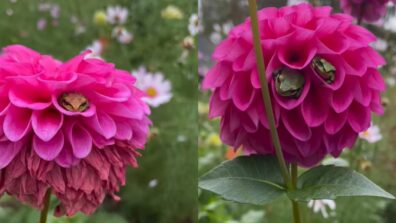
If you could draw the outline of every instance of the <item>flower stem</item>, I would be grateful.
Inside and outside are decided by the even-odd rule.
[[[292,163],[294,164],[291,164],[291,178],[293,190],[295,190],[297,187],[298,171],[298,167],[296,163]],[[293,213],[294,223],[301,223],[301,218],[300,214],[299,205],[297,201],[293,200],[292,201]]]
[[[45,223],[47,222],[47,218],[49,209],[51,194],[51,189],[48,189],[45,195],[44,200],[44,207],[42,211],[41,212],[40,219],[40,223]]]
[[[255,50],[256,58],[260,79],[262,95],[264,102],[265,109],[271,134],[273,144],[275,148],[276,155],[280,166],[281,173],[286,184],[290,190],[292,186],[289,173],[281,148],[280,142],[275,123],[275,120],[272,107],[268,86],[268,82],[266,78],[264,61],[263,54],[261,46],[259,28],[257,14],[257,7],[256,0],[249,0],[249,9],[251,21],[251,25],[254,39],[254,46]]]

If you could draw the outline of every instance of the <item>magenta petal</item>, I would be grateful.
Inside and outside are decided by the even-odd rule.
[[[5,115],[8,110],[9,109],[11,105],[8,99],[9,98],[0,98],[0,116],[1,116]]]
[[[346,110],[351,104],[354,98],[354,96],[356,80],[352,78],[347,78],[341,88],[334,92],[330,101],[333,108],[337,113],[340,113]]]
[[[337,34],[324,37],[320,39],[320,44],[319,53],[325,53],[340,54],[344,52],[348,49],[349,45],[349,42],[347,38],[337,33]]]
[[[87,157],[89,154],[92,148],[92,137],[88,131],[84,128],[78,124],[74,123],[69,127],[68,132],[68,138],[71,145],[74,156],[81,159]]]
[[[0,169],[2,169],[8,166],[10,163],[15,157],[18,154],[22,147],[22,142],[15,142],[17,143],[6,141],[0,141],[0,155],[1,153],[0,160]]]
[[[38,155],[41,158],[48,161],[54,160],[60,153],[63,148],[64,144],[64,136],[62,132],[58,132],[59,133],[49,141],[44,141],[38,137],[36,136],[33,137],[33,147],[35,151]]]
[[[291,135],[301,141],[306,141],[310,139],[312,134],[311,130],[305,122],[299,110],[295,110],[289,111],[287,112],[283,112],[281,115],[283,122],[286,128],[290,133]]]
[[[116,124],[113,119],[112,117],[111,117],[107,114],[103,112],[98,112],[93,116],[84,120],[85,123],[101,135],[105,137],[106,139],[110,139],[116,135]]]
[[[218,116],[223,115],[225,111],[229,104],[229,103],[222,100],[221,100],[219,91],[217,88],[210,98],[209,114],[209,118],[214,118]]]
[[[232,71],[230,67],[230,63],[222,62],[217,64],[212,68],[210,69],[206,75],[204,80],[203,81],[202,88],[205,89],[210,89],[216,87],[222,86],[227,79],[231,76]]]
[[[40,139],[44,141],[48,141],[52,139],[57,133],[61,127],[63,123],[63,115],[56,110],[51,108],[46,110],[38,111],[34,111],[32,117],[32,126],[35,133]]]
[[[357,133],[362,132],[368,129],[370,125],[371,118],[370,114],[370,110],[363,106],[358,103],[354,102],[356,103],[353,103],[348,114],[348,121],[353,130]]]
[[[232,98],[235,106],[242,111],[244,111],[249,107],[253,100],[255,95],[255,90],[251,84],[250,77],[251,76],[246,73],[240,73],[235,75],[231,82],[230,90],[230,94],[234,96]]]
[[[51,104],[51,95],[43,92],[41,92],[46,90],[42,90],[38,91],[25,86],[18,86],[17,90],[14,88],[9,90],[9,98],[12,104],[13,104],[19,107],[25,108],[29,108],[35,110],[39,110],[44,109],[50,106]]]
[[[132,138],[133,134],[131,127],[129,124],[122,120],[119,120],[114,123],[116,123],[117,131],[115,137],[116,138],[120,140],[128,140]]]
[[[55,160],[57,164],[61,166],[61,167],[68,168],[72,167],[74,165],[78,164],[79,160],[79,159],[74,156],[73,153],[72,149],[69,144],[65,142],[64,145],[64,146],[60,153],[56,158]]]
[[[97,96],[96,100],[122,102],[127,101],[131,95],[131,91],[130,90],[126,85],[122,84],[115,84],[110,88],[98,89],[95,91],[95,95]]]
[[[278,55],[279,60],[285,65],[293,69],[302,69],[306,67],[311,61],[315,55],[317,51],[316,47],[313,46],[312,34],[307,32],[299,31],[287,38],[285,38],[286,43],[285,44],[286,46],[279,48]]]
[[[364,77],[365,79],[365,83],[372,89],[380,91],[384,91],[386,87],[384,80],[381,75],[381,74],[378,70],[371,68],[370,67]]]
[[[357,82],[355,89],[355,100],[361,104],[366,107],[370,105],[371,101],[371,89],[367,86],[365,82],[361,81],[359,82]]]
[[[311,88],[311,90],[303,102],[301,107],[301,111],[305,121],[309,127],[316,127],[324,123],[327,118],[329,111],[329,106],[327,101],[329,101],[325,99],[328,98],[324,93],[320,92],[321,89],[319,89]]]
[[[327,119],[324,126],[327,133],[332,135],[335,134],[342,129],[346,122],[347,121],[348,113],[347,111],[342,113],[337,113],[333,111],[330,111]]]
[[[15,107],[11,107],[9,111],[5,117],[3,125],[3,128],[5,136],[10,140],[14,142],[21,140],[28,132],[30,128],[31,118],[31,111],[27,109],[24,109]]]

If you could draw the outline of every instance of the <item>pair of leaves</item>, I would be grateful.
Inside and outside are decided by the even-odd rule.
[[[395,197],[382,189],[374,183],[364,176],[350,169],[344,167],[326,166],[320,166],[309,170],[301,175],[298,180],[297,190],[291,191],[287,190],[282,178],[278,163],[276,158],[271,156],[254,156],[242,156],[230,161],[226,161],[213,169],[201,178],[199,184],[200,188],[211,191],[221,196],[225,199],[242,203],[246,203],[260,205],[266,204],[283,195],[287,195],[290,199],[300,201],[305,201],[321,199],[334,199],[338,197],[353,196],[371,196],[395,199]]]

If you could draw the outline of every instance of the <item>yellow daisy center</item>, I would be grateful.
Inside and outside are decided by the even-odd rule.
[[[157,89],[154,88],[154,87],[150,87],[146,89],[146,93],[148,97],[154,97],[158,95],[158,93]]]

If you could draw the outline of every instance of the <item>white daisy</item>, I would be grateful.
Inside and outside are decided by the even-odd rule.
[[[85,50],[91,50],[91,53],[86,55],[85,59],[86,58],[92,58],[101,59],[101,55],[102,55],[104,47],[101,41],[99,40],[94,40],[91,45],[87,46]]]
[[[127,8],[123,7],[116,5],[118,6],[109,6],[106,11],[106,15],[107,21],[111,24],[122,24],[126,23],[129,12]]]
[[[388,48],[388,44],[386,40],[378,38],[376,42],[371,43],[371,46],[375,49],[382,52],[386,50]]]
[[[163,74],[159,72],[153,73],[148,73],[144,67],[140,67],[137,71],[132,71],[132,74],[136,76],[137,80],[136,86],[140,89],[146,93],[146,95],[143,99],[147,104],[153,107],[157,107],[170,101],[172,97],[171,89],[171,85],[170,81],[165,79]]]
[[[189,21],[189,25],[188,28],[191,35],[194,36],[198,34],[201,30],[202,28],[200,24],[199,18],[197,14],[192,14],[190,17]]]
[[[385,29],[390,31],[392,32],[396,32],[396,16],[393,16],[389,18],[385,21],[384,26]]]
[[[120,43],[124,44],[128,44],[132,42],[133,38],[133,34],[127,30],[123,27],[115,27],[112,32],[112,37],[116,38]]]
[[[308,2],[305,0],[288,0],[287,6],[288,5],[296,5],[301,3]]]
[[[309,201],[308,206],[308,207],[313,209],[314,213],[318,213],[320,211],[322,215],[324,218],[328,218],[329,217],[329,213],[327,211],[327,207],[332,211],[334,211],[336,207],[336,203],[332,200],[322,199],[324,200],[313,200]]]
[[[382,139],[382,135],[381,135],[379,127],[375,125],[371,124],[371,125],[366,131],[359,133],[359,137],[369,142],[370,143],[374,143],[380,141]]]

